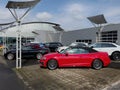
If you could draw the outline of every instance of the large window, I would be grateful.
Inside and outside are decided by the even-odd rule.
[[[96,43],[91,46],[94,48],[103,48],[112,47],[116,47],[114,44],[110,43]]]
[[[92,40],[86,39],[84,40],[76,40],[76,42],[84,42],[90,44],[92,43]]]
[[[102,32],[101,35],[101,41],[104,42],[111,42],[116,43],[116,42],[118,38],[117,39],[118,34],[117,36],[117,31],[108,31],[106,32]]]
[[[34,41],[34,38],[22,38],[22,42],[25,43],[29,43]]]

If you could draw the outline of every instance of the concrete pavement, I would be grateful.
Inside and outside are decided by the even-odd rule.
[[[31,88],[31,90],[69,90],[120,90],[120,81],[119,83],[120,77],[120,62],[112,62],[109,67],[104,68],[100,70],[96,70],[89,68],[60,68],[52,71],[44,68],[40,68],[38,62],[33,60],[28,60],[28,62],[22,64],[23,66],[23,68],[19,70],[16,70],[16,73],[21,75],[23,79]],[[28,90],[21,80],[17,78],[17,76],[10,68],[15,68],[15,61],[7,61],[0,57],[0,73],[7,72],[3,74],[5,75],[0,76],[0,86],[0,90]],[[8,78],[9,77],[11,78],[11,76],[15,78],[11,79],[8,81],[7,81],[6,77]],[[13,84],[9,82],[18,82],[15,84],[13,83]],[[3,84],[1,84],[2,81],[4,81]],[[15,74],[13,75],[12,75],[13,73]],[[4,76],[5,78],[3,78]],[[2,85],[2,88],[1,86]],[[19,85],[21,86],[18,86]],[[5,87],[6,86],[8,87]]]
[[[25,86],[27,85],[23,85],[25,84],[21,81],[23,80],[20,80],[16,74],[6,63],[1,57],[0,55],[0,90],[30,90]]]

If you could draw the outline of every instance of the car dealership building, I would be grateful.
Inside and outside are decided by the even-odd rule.
[[[62,29],[59,24],[47,22],[29,22],[27,23],[23,23],[21,26],[20,31],[21,29],[22,38],[28,40],[28,41],[32,40],[30,41],[45,42],[60,42],[64,44],[62,45],[68,45],[73,42],[83,42],[90,43],[88,44],[94,43],[98,41],[98,33],[99,27],[96,28],[96,27],[82,29],[69,31],[65,30]],[[112,42],[116,43],[120,45],[120,24],[107,24],[109,25],[104,25],[104,26],[101,32],[101,36],[100,38],[101,42]],[[0,35],[2,37],[7,37],[12,38],[14,37],[15,39],[17,31],[17,27],[14,25],[12,26],[10,26],[1,30]]]
[[[98,30],[100,29],[96,28],[92,27],[94,28],[88,28],[76,30],[71,31],[63,32],[62,37],[62,43],[66,45],[71,43],[72,42],[83,42],[90,43],[88,44],[94,43],[98,41]],[[100,41],[103,42],[112,42],[116,43],[120,45],[120,24],[108,24],[110,25],[106,25],[104,26],[102,31],[101,32]]]

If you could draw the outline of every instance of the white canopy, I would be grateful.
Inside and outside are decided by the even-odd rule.
[[[50,32],[61,31],[59,30],[55,29],[54,26],[60,27],[60,25],[58,24],[47,22],[30,22],[28,23],[24,23],[22,24],[20,29],[22,37],[33,37],[37,35],[35,32],[40,30],[41,31],[50,31],[48,32],[52,31]],[[17,26],[13,25],[13,26],[8,27],[1,30],[0,35],[1,36],[2,35],[3,37],[3,32],[5,36],[10,37],[16,37],[17,31],[18,30]],[[63,29],[61,29],[62,32]]]

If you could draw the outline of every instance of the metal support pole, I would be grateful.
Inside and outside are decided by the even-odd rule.
[[[4,39],[4,34],[2,40],[3,38],[3,49],[2,52],[4,56],[4,48],[5,48],[4,44],[5,40]]]
[[[18,69],[22,67],[22,66],[21,62],[22,64],[21,56],[21,31],[20,30],[21,22],[19,21],[17,26],[18,26],[17,34],[16,39],[16,68]]]
[[[35,1],[22,2],[24,1],[20,2],[8,1],[8,5],[7,3],[6,8],[8,8],[12,15],[15,19],[17,23],[18,31],[17,29],[16,42],[16,67],[17,69],[21,68],[22,64],[21,55],[21,33],[20,29],[21,25],[21,21],[30,10],[41,0],[33,0]],[[25,9],[26,7],[27,11],[20,17],[19,15],[17,15],[16,9]],[[13,13],[12,11],[13,8]]]
[[[19,36],[20,42],[19,46],[20,44],[20,67],[19,68],[23,67],[22,66],[22,60],[21,49],[22,49],[21,46],[22,45],[21,40],[21,30]],[[21,22],[20,25],[21,27]]]
[[[18,60],[19,62],[18,55],[18,31],[16,34],[16,66],[17,70],[19,67],[18,64],[19,66]]]
[[[99,42],[101,42],[102,35],[101,34],[104,28],[105,27],[100,25],[99,31],[98,34],[99,39],[98,37]]]
[[[4,45],[3,52],[3,56],[6,52],[6,35],[4,31],[3,33],[3,47]]]
[[[98,31],[98,42],[102,41],[101,40],[101,26],[100,29]]]

